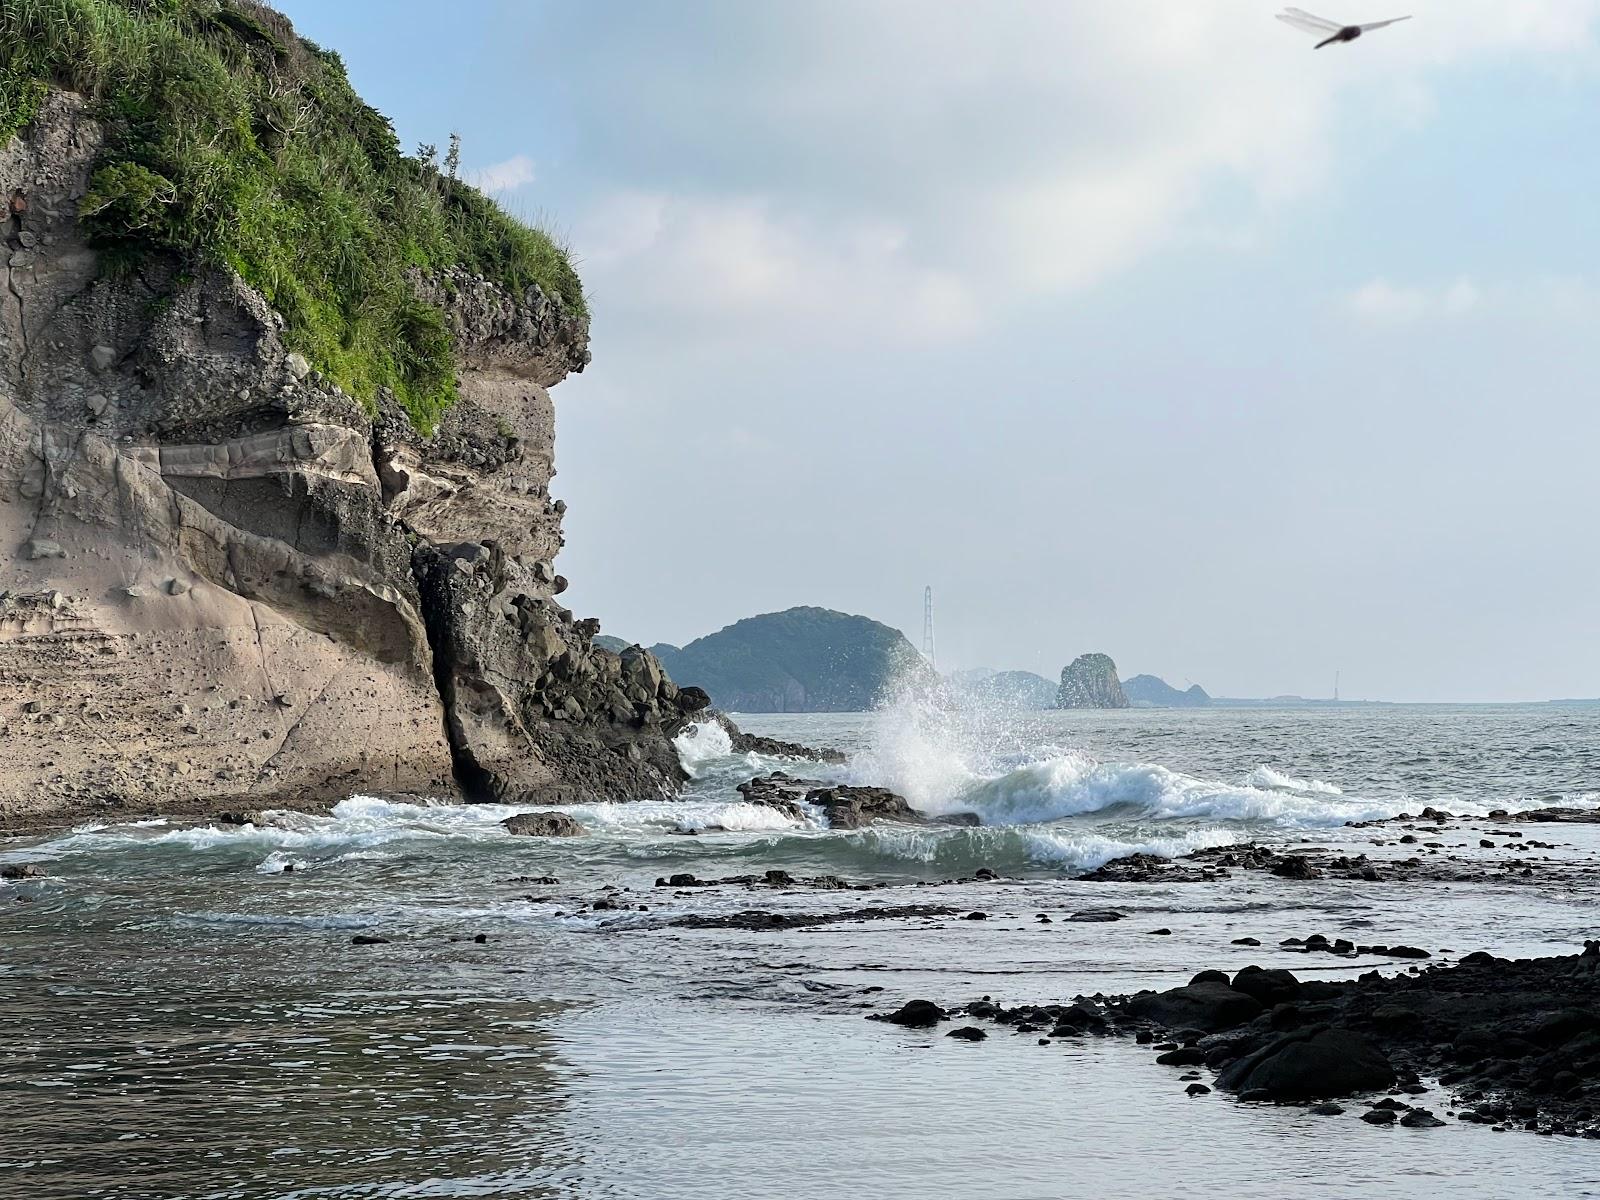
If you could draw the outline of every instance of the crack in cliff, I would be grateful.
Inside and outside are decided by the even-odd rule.
[[[342,675],[343,671],[335,671],[307,703],[300,714],[283,734],[277,747],[262,763],[258,770],[254,787],[260,787],[269,768],[290,746],[291,739],[297,730],[318,706],[329,689]]]
[[[464,799],[470,802],[493,800],[488,774],[475,761],[453,716],[457,706],[456,683],[450,665],[449,588],[441,582],[436,586],[430,586],[428,567],[419,562],[420,554],[414,550],[411,561],[411,574],[418,593],[419,606],[430,648],[435,690],[441,704],[445,739],[450,752],[453,778]]]
[[[27,362],[30,352],[28,340],[24,298],[15,281],[15,268],[7,266],[7,286],[16,302],[18,310],[18,328],[22,346],[22,352],[17,361],[19,376],[22,381],[27,380]]]

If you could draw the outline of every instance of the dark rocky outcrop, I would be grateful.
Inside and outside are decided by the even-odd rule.
[[[544,811],[518,814],[503,820],[500,824],[512,835],[543,837],[570,837],[583,835],[585,830],[581,823],[567,813],[556,811]]]
[[[938,676],[900,631],[869,619],[810,606],[745,619],[681,648],[664,645],[652,647],[674,679],[706,689],[718,709],[733,712],[867,711],[894,686],[934,687]]]
[[[735,753],[754,753],[768,757],[790,758],[822,763],[841,764],[846,761],[846,755],[837,749],[812,747],[779,739],[750,734],[742,730],[723,713],[711,713],[711,717],[729,736],[731,747]]]
[[[1089,653],[1080,656],[1063,669],[1055,706],[1064,709],[1117,709],[1129,707],[1129,701],[1118,678],[1114,661],[1107,654]]]
[[[1232,1091],[1273,1100],[1300,1101],[1341,1097],[1388,1088],[1396,1081],[1396,1072],[1388,1059],[1365,1035],[1338,1027],[1318,1026],[1276,1037],[1260,1049],[1230,1064],[1218,1077],[1219,1086]]]
[[[738,790],[747,802],[772,807],[798,820],[808,820],[815,814],[808,806],[820,808],[830,827],[837,829],[857,829],[882,821],[916,824],[975,824],[977,819],[961,815],[955,817],[929,818],[915,811],[904,798],[886,789],[838,784],[795,778],[781,771],[740,784]]]

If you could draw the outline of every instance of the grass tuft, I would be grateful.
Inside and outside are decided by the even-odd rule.
[[[462,267],[519,293],[534,284],[580,315],[587,311],[580,281],[565,250],[549,235],[510,216],[485,195],[426,161],[401,154],[391,123],[354,94],[339,56],[300,39],[280,13],[250,0],[5,0],[0,6],[0,144],[33,121],[48,85],[80,92],[90,99],[110,132],[79,212],[94,243],[119,264],[166,251],[233,268],[285,316],[287,343],[371,409],[381,388],[390,390],[418,428],[430,432],[456,395],[452,342],[442,311],[418,299],[406,273]]]

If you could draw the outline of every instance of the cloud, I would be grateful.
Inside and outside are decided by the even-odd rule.
[[[534,163],[528,156],[519,154],[501,162],[466,172],[465,177],[468,183],[487,193],[497,193],[511,191],[530,183],[535,179]]]
[[[1473,281],[1463,276],[1452,284],[1434,288],[1396,285],[1383,278],[1375,279],[1349,293],[1344,300],[1345,306],[1353,316],[1368,323],[1384,325],[1405,324],[1430,318],[1458,316],[1474,310],[1484,298],[1483,293]]]
[[[590,282],[613,297],[673,296],[661,322],[722,320],[741,325],[819,320],[870,339],[887,320],[897,336],[959,336],[1015,305],[1085,292],[1175,242],[1246,245],[1292,218],[1292,202],[1331,178],[1345,156],[1433,119],[1438,72],[1477,60],[1521,61],[1556,72],[1593,59],[1600,0],[1417,0],[1416,20],[1358,45],[1317,53],[1248,0],[1176,7],[1166,0],[931,7],[920,0],[819,0],[809,5],[698,4],[695,18],[645,9],[622,27],[558,8],[553,36],[571,51],[562,62],[589,153],[625,172],[601,182],[603,214],[574,233]],[[1360,303],[1390,319],[1441,303],[1380,282]],[[1219,197],[1230,215],[1224,238],[1216,235]]]
[[[855,221],[819,228],[814,222],[760,198],[677,196],[661,193],[624,193],[611,196],[575,232],[588,284],[612,313],[632,312],[669,326],[690,318],[720,340],[738,340],[766,332],[792,338],[799,325],[806,340],[833,343],[867,336],[912,343],[960,336],[977,325],[977,301],[957,276],[918,264],[909,254],[904,229]]]

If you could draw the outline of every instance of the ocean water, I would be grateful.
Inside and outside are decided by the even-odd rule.
[[[862,1020],[909,998],[1033,1000],[1179,983],[1204,966],[1282,965],[1332,975],[1394,963],[1281,960],[1277,940],[1316,932],[1427,945],[1440,953],[1566,954],[1594,934],[1598,882],[1401,885],[1237,879],[1202,885],[1103,885],[1076,880],[1083,871],[1134,849],[1167,853],[1249,839],[1376,848],[1381,832],[1343,825],[1433,805],[1461,813],[1600,803],[1600,708],[1532,706],[953,714],[905,702],[879,713],[743,718],[749,730],[846,750],[849,762],[825,769],[734,754],[714,726],[679,741],[693,784],[675,801],[569,806],[589,835],[567,840],[509,837],[497,823],[516,808],[396,804],[355,796],[326,818],[277,813],[259,829],[154,821],[0,842],[0,861],[40,863],[48,879],[0,885],[0,1197],[746,1197],[1130,1197],[1223,1187],[1230,1196],[1600,1196],[1600,1146],[1461,1125],[1416,1132],[1184,1094],[1175,1072],[1121,1040],[1044,1047],[1004,1034],[975,1045]],[[926,813],[976,812],[981,826],[836,831],[741,802],[736,784],[773,769],[895,787]],[[984,922],[935,917],[828,924],[784,931],[674,927],[673,918],[757,909],[822,913],[886,904],[938,904],[990,914]],[[757,874],[771,867],[888,885],[870,892],[657,889],[657,876]],[[1585,826],[1544,828],[1554,858],[1591,862],[1600,843]],[[1061,921],[1074,910],[1111,905],[1129,918],[1104,926]],[[982,865],[1005,877],[990,884],[943,885]],[[1449,852],[1477,856],[1477,833],[1462,831]],[[603,896],[645,909],[589,908]],[[391,940],[354,947],[357,933]]]

